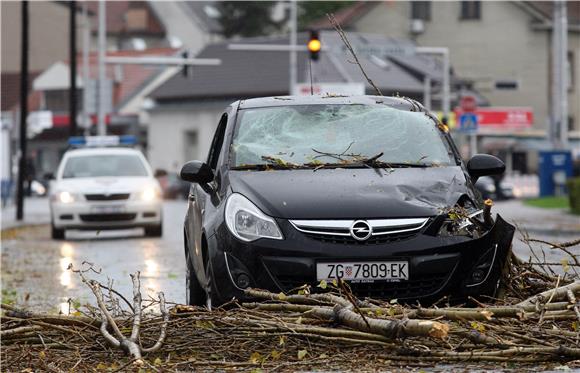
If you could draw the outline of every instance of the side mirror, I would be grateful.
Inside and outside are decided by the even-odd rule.
[[[54,174],[51,172],[49,172],[44,174],[44,179],[47,180],[54,180],[55,178]]]
[[[205,184],[211,182],[214,178],[213,172],[209,166],[205,163],[201,161],[188,161],[182,168],[180,172],[180,176],[182,180],[194,183]]]
[[[486,154],[476,154],[468,161],[467,165],[467,169],[469,174],[472,178],[475,183],[480,176],[486,176],[497,175],[502,174],[505,170],[505,164],[501,160],[494,156]]]

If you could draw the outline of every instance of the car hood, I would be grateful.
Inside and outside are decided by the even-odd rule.
[[[130,193],[140,191],[147,187],[159,187],[158,183],[155,179],[148,177],[125,177],[121,178],[115,177],[99,177],[95,178],[80,178],[62,179],[55,182],[51,190],[55,192],[66,191],[73,193],[93,194],[110,193]]]
[[[416,168],[398,168],[393,170],[359,169],[286,170],[268,171],[229,171],[229,179],[232,191],[244,195],[257,205],[265,213],[274,217],[290,219],[360,219],[434,216],[440,213],[441,209],[455,205],[462,195],[467,195],[471,200],[475,200],[471,184],[467,185],[466,177],[461,167],[457,166],[448,167]]]

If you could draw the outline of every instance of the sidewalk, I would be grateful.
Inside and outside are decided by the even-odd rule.
[[[525,205],[522,200],[511,200],[507,201],[502,201],[494,202],[493,212],[498,213],[506,220],[512,224],[516,224],[518,227],[534,233],[557,233],[576,234],[580,237],[580,216],[574,215],[567,209],[552,209],[533,207]]]
[[[16,205],[14,204],[2,208],[2,212],[1,229],[3,230],[26,225],[50,224],[50,215],[48,198],[44,197],[29,197],[24,200],[24,218],[21,222],[16,220]]]

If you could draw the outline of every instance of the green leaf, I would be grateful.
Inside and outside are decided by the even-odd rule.
[[[281,352],[280,352],[276,350],[272,350],[270,354],[272,358],[272,359],[277,360],[281,357]]]
[[[280,336],[279,339],[279,346],[284,346],[285,342],[285,338],[284,336]]]
[[[286,295],[282,292],[281,291],[278,295],[279,300],[283,301],[287,299]]]
[[[302,361],[307,354],[307,350],[305,349],[301,350],[299,350],[297,354],[297,358]]]
[[[263,359],[262,355],[258,352],[253,352],[250,357],[249,360],[251,363],[257,364],[262,362],[263,360]]]
[[[470,324],[473,329],[477,331],[482,333],[486,330],[484,325],[480,323],[473,321]]]
[[[325,280],[321,280],[319,284],[316,286],[322,288],[322,289],[326,289],[327,287],[327,282]]]
[[[162,360],[158,357],[154,360],[153,364],[156,366],[160,366],[162,364]]]

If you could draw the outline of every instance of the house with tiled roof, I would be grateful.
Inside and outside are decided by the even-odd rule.
[[[337,12],[335,16],[344,29],[348,31],[380,34],[387,37],[408,38],[420,46],[448,47],[453,71],[484,97],[494,107],[525,107],[533,109],[533,120],[530,127],[523,128],[515,122],[487,128],[479,139],[479,149],[486,151],[497,151],[507,162],[511,169],[525,173],[534,171],[537,166],[537,151],[550,147],[546,134],[552,106],[551,97],[551,39],[553,2],[544,1],[369,1],[355,3]],[[569,136],[572,149],[580,149],[580,1],[567,1],[568,27],[568,68],[566,72],[569,78],[568,102],[569,114]],[[326,17],[311,24],[312,28],[333,29]]]
[[[201,58],[217,58],[222,61],[220,66],[194,66],[191,77],[176,74],[152,92],[149,97],[155,102],[148,110],[150,118],[148,128],[148,157],[153,167],[177,172],[184,162],[193,159],[205,159],[213,133],[224,108],[236,100],[254,97],[285,95],[290,94],[289,73],[289,53],[281,51],[232,50],[229,46],[233,44],[289,44],[288,36],[276,36],[239,39],[208,44],[196,57]],[[415,55],[402,59],[391,56],[361,56],[359,58],[365,70],[384,95],[400,95],[423,101],[425,92],[425,77],[433,78],[434,107],[440,107],[440,94],[443,67],[434,56]],[[297,53],[297,82],[308,89],[311,75],[314,87],[320,87],[322,93],[337,93],[333,91],[325,91],[326,87],[339,85],[344,86],[353,85],[362,87],[358,94],[375,94],[375,90],[365,79],[357,66],[350,62],[350,55],[345,51],[340,37],[334,31],[323,31],[320,35],[324,45],[318,61],[310,63],[308,53],[303,51]],[[370,45],[394,50],[412,47],[413,43],[407,39],[399,39],[360,33],[348,33],[352,45]],[[456,101],[460,78],[454,75],[452,96]],[[308,34],[302,33],[298,35],[298,44],[306,45]]]

